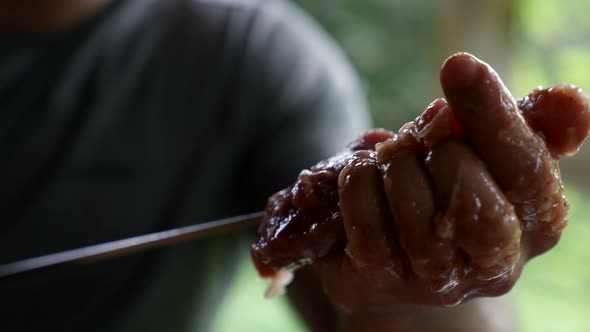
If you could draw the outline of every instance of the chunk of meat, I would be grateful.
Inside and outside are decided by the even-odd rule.
[[[339,205],[338,188],[338,177],[346,164],[359,158],[355,155],[355,151],[367,151],[374,148],[375,144],[394,137],[394,133],[381,129],[375,129],[369,131],[357,140],[351,143],[347,150],[329,159],[320,162],[308,170],[303,170],[295,183],[291,186],[278,192],[269,198],[266,208],[267,214],[265,219],[258,228],[258,234],[261,238],[252,246],[252,253],[256,267],[263,277],[271,277],[282,268],[295,268],[325,256],[332,250],[343,247],[346,243],[346,239],[342,222],[342,217]]]
[[[548,89],[535,89],[527,96],[518,100],[518,105],[531,129],[543,137],[548,149],[556,159],[560,156],[566,156],[575,154],[586,138],[590,121],[590,104],[587,98],[580,98],[584,95],[580,89],[572,85],[561,84]]]
[[[512,286],[526,260],[553,247],[566,224],[568,203],[564,196],[557,161],[559,157],[575,153],[589,134],[590,126],[590,108],[588,100],[579,88],[568,85],[560,85],[547,89],[537,89],[517,103],[492,68],[469,54],[459,53],[448,59],[441,70],[441,83],[446,99],[436,99],[418,118],[402,127],[396,134],[382,129],[371,130],[350,144],[347,150],[302,172],[294,185],[272,196],[267,203],[267,216],[258,229],[259,239],[252,245],[252,257],[261,275],[272,278],[280,271],[323,260],[336,253],[345,255],[353,268],[364,273],[383,273],[406,283],[397,296],[417,297],[416,304],[456,304],[476,295],[500,295]]]

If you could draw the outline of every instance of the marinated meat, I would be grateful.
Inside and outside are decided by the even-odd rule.
[[[535,89],[527,96],[518,100],[518,105],[531,128],[543,138],[550,152],[557,158],[562,155],[572,155],[578,151],[587,134],[587,126],[590,121],[590,112],[584,111],[588,109],[588,99],[577,97],[582,95],[582,91],[578,88],[572,85],[561,84],[549,89]]]
[[[308,170],[303,170],[295,183],[291,186],[278,192],[269,198],[266,208],[267,216],[258,228],[259,241],[253,245],[252,252],[257,269],[263,277],[271,277],[282,268],[292,269],[313,262],[315,259],[326,256],[332,249],[344,247],[346,241],[339,204],[338,183],[339,175],[346,164],[361,157],[355,153],[368,156],[374,160],[375,156],[374,145],[393,137],[393,133],[380,129],[375,129],[366,133],[359,139],[350,144],[347,150],[329,159],[320,162]]]
[[[568,204],[564,194],[557,163],[558,157],[575,153],[586,138],[590,129],[590,105],[581,90],[571,85],[560,85],[547,89],[537,89],[516,102],[492,69],[484,63],[471,63],[472,57],[456,55],[446,61],[441,72],[441,83],[446,99],[437,99],[414,121],[406,124],[396,133],[381,129],[371,130],[349,145],[345,151],[302,172],[293,185],[271,196],[266,207],[267,215],[258,230],[259,239],[252,245],[252,258],[261,276],[270,278],[338,252],[353,256],[360,268],[380,266],[393,276],[408,281],[408,288],[423,288],[444,298],[445,294],[455,294],[441,303],[456,304],[472,296],[499,294],[514,282],[513,274],[516,266],[554,246],[566,224]],[[361,230],[342,218],[363,220],[365,208],[393,222]],[[358,186],[359,172],[363,173],[362,180],[379,189],[374,196],[349,194]],[[477,93],[464,93],[462,87],[467,84]],[[392,254],[375,255],[375,247]],[[355,203],[341,201],[342,197]]]

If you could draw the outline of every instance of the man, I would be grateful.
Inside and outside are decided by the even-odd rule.
[[[1,4],[0,87],[2,173],[0,242],[2,263],[57,251],[261,209],[270,194],[291,181],[301,169],[343,147],[369,125],[368,116],[357,78],[341,51],[301,12],[280,1],[160,1],[63,0],[59,1],[8,1]],[[164,250],[0,284],[3,330],[206,331],[239,258],[248,252],[248,243],[230,235]]]
[[[0,150],[3,154],[1,185],[0,263],[261,209],[267,196],[293,180],[299,170],[341,149],[370,125],[364,97],[356,76],[340,50],[304,14],[282,1],[144,0],[63,0],[55,1],[4,1],[0,8],[0,108],[2,112]],[[223,236],[155,252],[0,283],[2,322],[3,330],[108,331],[206,331],[239,255],[248,249],[240,236]],[[453,309],[401,307],[385,316],[348,318],[325,297],[316,275],[303,271],[289,293],[313,331],[372,330],[505,331],[510,328],[509,309],[501,299],[478,299]],[[339,304],[332,288],[331,300]]]

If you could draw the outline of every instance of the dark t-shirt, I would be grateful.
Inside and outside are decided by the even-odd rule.
[[[365,100],[354,72],[340,50],[301,11],[282,1],[148,0],[127,1],[119,0],[97,15],[66,30],[37,35],[1,36],[0,50],[0,263],[262,209],[267,196],[293,180],[300,170],[338,150],[368,126]],[[206,331],[214,310],[230,277],[237,258],[249,251],[240,234],[219,236],[171,248],[0,283],[0,324],[2,331],[121,331]]]

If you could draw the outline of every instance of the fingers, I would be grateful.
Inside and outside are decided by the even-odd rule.
[[[448,102],[461,125],[469,142],[486,165],[501,189],[515,206],[518,216],[527,223],[527,228],[540,229],[548,233],[560,232],[566,221],[555,213],[554,207],[563,205],[566,200],[563,196],[559,173],[556,162],[552,159],[542,139],[533,132],[519,112],[515,101],[493,69],[473,56],[465,53],[460,53],[448,58],[441,70],[441,84]]]
[[[521,187],[527,184],[528,175],[549,157],[541,141],[530,129],[518,111],[516,103],[495,72],[486,64],[467,54],[459,54],[447,59],[441,71],[441,84],[448,102],[464,129],[470,142],[482,159],[488,166],[502,188],[517,186]],[[507,163],[512,167],[506,167]]]
[[[477,279],[487,280],[499,277],[510,273],[518,260],[521,231],[519,222],[513,207],[497,186],[483,163],[479,159],[466,145],[457,141],[448,141],[433,148],[426,158],[426,164],[433,178],[436,198],[444,217],[437,221],[437,227],[444,227],[450,233],[458,247],[468,255],[468,262],[474,265]]]
[[[436,207],[430,182],[419,153],[411,150],[403,149],[396,152],[395,141],[390,141],[380,146],[378,153],[378,160],[382,163],[381,167],[383,175],[385,192],[398,231],[400,244],[408,258],[410,266],[415,274],[422,279],[430,280],[430,288],[434,291],[444,291],[456,285],[459,269],[463,269],[461,262],[457,256],[457,252],[452,246],[450,239],[441,238],[436,236],[432,221],[435,215]]]
[[[339,178],[339,188],[340,208],[342,213],[347,240],[346,252],[356,267],[361,271],[380,270],[386,270],[394,276],[401,276],[403,272],[403,266],[399,247],[394,239],[395,237],[393,225],[384,195],[381,177],[373,152],[359,150],[347,164],[341,172]]]

